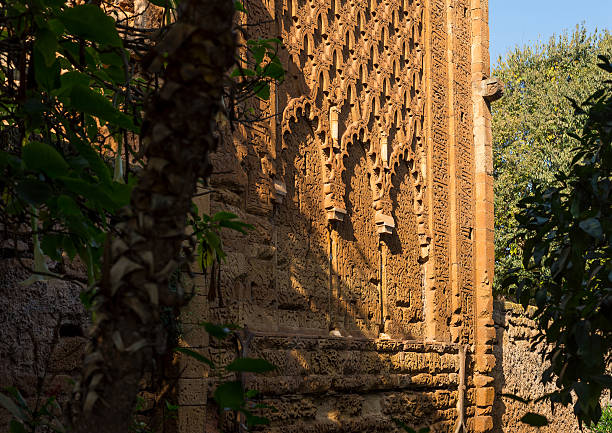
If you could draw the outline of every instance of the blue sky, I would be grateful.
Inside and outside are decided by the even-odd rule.
[[[517,45],[521,46],[539,41],[546,41],[554,34],[559,34],[565,29],[573,30],[576,25],[583,21],[588,30],[592,32],[595,28],[612,30],[612,0],[489,0],[490,28],[490,49],[492,66],[496,64],[499,55],[503,55],[510,49]]]

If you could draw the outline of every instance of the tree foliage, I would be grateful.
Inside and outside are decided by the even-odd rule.
[[[572,391],[577,396],[573,409],[580,422],[589,425],[598,421],[602,413],[599,401],[603,391],[612,389],[612,377],[607,369],[612,359],[612,214],[612,65],[609,58],[601,55],[598,66],[606,78],[597,83],[598,90],[593,93],[582,103],[570,101],[578,121],[584,125],[580,133],[571,135],[575,145],[569,148],[570,159],[565,169],[561,168],[554,171],[554,179],[549,182],[532,183],[528,194],[517,203],[519,211],[516,217],[518,227],[516,241],[520,243],[521,255],[521,267],[511,271],[504,281],[504,287],[515,289],[517,296],[526,307],[529,303],[537,305],[536,319],[546,341],[553,349],[545,355],[551,365],[544,371],[543,382],[555,382],[558,389],[548,396],[552,401],[567,405],[572,403]]]
[[[124,170],[112,170],[124,164],[118,143],[122,143],[127,156],[130,152],[128,136],[139,131],[142,100],[148,86],[132,76],[133,63],[116,27],[116,22],[98,6],[91,4],[70,7],[60,0],[8,0],[0,9],[2,28],[0,35],[0,171],[0,216],[4,232],[16,240],[35,235],[34,253],[39,277],[62,276],[48,272],[42,258],[43,254],[58,262],[74,259],[78,255],[89,268],[89,284],[99,277],[102,246],[111,227],[111,219],[117,210],[128,203],[133,178]]]
[[[495,240],[496,274],[503,275],[510,269],[519,265],[521,260],[522,239],[515,237],[519,225],[513,216],[519,211],[518,202],[531,192],[535,184],[553,183],[556,171],[568,169],[573,155],[572,148],[579,143],[569,132],[579,130],[584,123],[584,117],[574,115],[573,109],[567,98],[581,101],[600,87],[604,72],[596,66],[596,55],[612,51],[612,36],[608,32],[589,34],[582,26],[572,33],[553,38],[546,44],[533,47],[516,48],[501,59],[493,74],[505,83],[505,96],[492,106],[493,122],[495,195]],[[500,291],[500,279],[496,279],[495,290]]]

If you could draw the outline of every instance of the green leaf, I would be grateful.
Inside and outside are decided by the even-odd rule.
[[[166,408],[171,411],[177,411],[179,409],[179,405],[176,405],[172,404],[167,400],[165,400]]]
[[[129,204],[130,199],[133,185],[129,184],[125,184],[116,182],[110,183],[110,196],[116,204],[117,208],[120,208]]]
[[[267,51],[265,47],[256,45],[251,48],[251,52],[253,56],[256,65],[257,65],[261,64],[264,58]]]
[[[114,107],[112,105],[108,99],[99,93],[92,90],[82,85],[78,84],[72,87],[70,94],[70,104],[72,109],[90,114],[99,118],[107,121],[119,127],[132,131],[137,131],[130,117],[121,112]]]
[[[270,62],[264,69],[263,74],[264,76],[278,81],[282,81],[285,75],[285,71],[283,67],[279,64],[274,62]]]
[[[264,100],[269,100],[270,96],[270,87],[268,83],[266,82],[262,82],[255,86],[255,95],[261,99]]]
[[[58,47],[57,38],[55,33],[48,29],[43,28],[38,31],[34,44],[34,50],[38,50],[41,56],[44,60],[46,66],[48,67],[52,65],[56,58],[56,51]]]
[[[195,351],[187,348],[181,347],[177,347],[173,349],[175,352],[182,353],[195,359],[198,361],[208,365],[212,368],[216,368],[213,362],[198,352]]]
[[[245,394],[246,398],[248,398],[250,399],[255,397],[260,393],[256,390],[254,390],[250,389],[252,390],[247,390]]]
[[[58,197],[57,203],[59,211],[64,215],[68,217],[81,217],[82,215],[79,207],[75,201],[70,197],[63,194]]]
[[[33,179],[23,179],[17,184],[16,189],[17,195],[26,202],[36,207],[45,202],[52,196],[52,188],[44,182]]]
[[[251,427],[259,425],[269,425],[270,423],[269,419],[267,418],[254,415],[248,411],[243,410],[242,413],[245,414],[246,418],[246,422],[248,427]]]
[[[115,21],[100,8],[92,4],[87,4],[65,9],[58,17],[63,24],[69,33],[87,40],[117,47],[121,47],[121,39],[117,33]]]
[[[229,212],[223,211],[221,211],[214,214],[211,220],[216,222],[217,221],[231,220],[236,219],[238,218],[236,214]]]
[[[591,236],[597,239],[601,238],[603,233],[602,227],[600,222],[597,218],[589,218],[580,222],[579,227],[585,232]]]
[[[528,412],[519,420],[528,425],[538,427],[547,426],[549,423],[546,417],[542,415],[532,412]]]
[[[80,85],[88,88],[92,79],[87,75],[77,71],[70,71],[62,74],[60,78],[62,85],[61,92],[69,94],[72,89],[75,85]]]
[[[43,89],[50,91],[60,87],[60,78],[61,70],[59,61],[56,59],[51,65],[47,66],[45,58],[37,48],[33,53],[34,77],[37,84]]]
[[[218,339],[224,339],[231,333],[231,329],[236,327],[232,325],[228,326],[222,326],[214,324],[207,322],[203,322],[199,324],[204,327],[207,333],[211,336]]]
[[[236,359],[225,368],[230,371],[244,372],[263,373],[273,371],[278,368],[264,359],[256,358],[250,358],[246,357]]]
[[[42,114],[47,111],[48,107],[43,103],[41,102],[40,98],[31,97],[27,99],[23,105],[23,111],[29,115],[33,117],[37,117],[42,119]]]
[[[254,226],[240,221],[222,221],[218,223],[220,227],[228,228],[234,230],[243,234],[247,234],[247,230],[251,230],[254,229]]]
[[[42,171],[50,177],[54,178],[58,176],[65,175],[69,166],[60,153],[54,148],[48,144],[36,141],[32,141],[25,145],[22,151],[22,158],[28,168],[34,171]]]
[[[231,77],[237,77],[246,76],[244,77],[250,76],[254,76],[256,75],[255,71],[252,70],[248,68],[237,67],[231,72]]]
[[[0,405],[4,407],[8,411],[16,418],[22,420],[24,419],[24,415],[23,411],[19,407],[11,398],[4,394],[0,392]]]
[[[64,177],[59,177],[59,178],[68,190],[87,199],[87,203],[90,207],[102,210],[114,211],[118,208],[115,202],[108,194],[103,191],[97,183],[92,183],[80,178]]]
[[[9,431],[11,433],[27,433],[26,429],[22,423],[14,419],[10,420]]]
[[[215,391],[213,397],[222,409],[239,410],[245,403],[243,390],[241,383],[237,381],[221,383]]]
[[[110,184],[112,181],[110,168],[107,165],[102,159],[96,150],[92,148],[90,144],[75,137],[73,137],[70,142],[79,153],[87,162],[90,167],[99,178],[99,180],[106,184]]]
[[[223,257],[223,252],[221,248],[221,240],[217,234],[213,231],[211,230],[207,230],[204,234],[206,241],[206,242],[211,249],[216,252],[219,257]]]
[[[234,6],[235,10],[241,12],[246,13],[246,8],[245,10],[244,6],[241,1],[237,0],[234,1]]]
[[[53,260],[60,261],[61,257],[60,251],[62,242],[62,236],[57,234],[45,234],[42,239],[41,244],[41,248],[45,255],[49,256]]]

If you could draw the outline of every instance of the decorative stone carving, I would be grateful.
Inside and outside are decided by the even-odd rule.
[[[366,142],[368,156],[372,162],[370,170],[373,207],[388,215],[392,212],[388,198],[394,167],[407,156],[407,148],[416,144],[417,157],[424,158],[424,151],[421,133],[423,120],[422,80],[423,76],[423,8],[421,2],[404,2],[403,1],[339,2],[286,3],[283,9],[293,17],[288,26],[282,26],[281,33],[287,52],[287,61],[302,71],[307,95],[295,94],[295,86],[286,85],[279,88],[287,105],[281,122],[284,138],[287,124],[296,115],[295,106],[316,107],[315,112],[329,114],[325,116],[317,115],[317,134],[321,134],[322,161],[327,175],[325,205],[327,209],[347,209],[343,201],[345,161],[352,145],[357,141]],[[333,221],[339,214],[335,210],[327,213]]]
[[[271,101],[255,103],[257,111],[274,120],[242,130],[219,161],[239,160],[239,164],[225,164],[249,182],[243,189],[227,186],[227,176],[212,176],[212,186],[220,178],[219,191],[212,196],[211,211],[230,210],[255,227],[246,239],[227,234],[224,242],[229,261],[220,268],[224,305],[210,305],[207,314],[217,322],[233,322],[261,335],[252,344],[252,356],[261,356],[280,366],[279,373],[255,379],[253,383],[273,406],[286,408],[285,418],[274,418],[269,431],[379,431],[394,417],[430,424],[436,432],[452,431],[456,425],[459,376],[458,345],[476,348],[466,358],[464,421],[469,430],[484,432],[490,427],[490,354],[487,294],[491,291],[489,261],[489,181],[479,158],[487,154],[488,99],[500,92],[470,85],[486,76],[486,0],[245,0],[247,23],[257,37],[280,36],[284,44],[279,55],[288,75],[283,83],[272,87]]]
[[[488,78],[478,83],[477,92],[484,98],[489,102],[493,102],[499,99],[503,96],[504,92],[504,86],[503,82],[496,78]]]

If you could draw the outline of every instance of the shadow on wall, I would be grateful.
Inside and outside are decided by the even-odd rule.
[[[37,282],[25,288],[21,283],[32,275],[20,262],[27,267],[32,265],[32,259],[19,259],[9,256],[8,252],[24,257],[30,250],[29,246],[19,241],[16,250],[10,247],[12,240],[0,238],[1,251],[0,262],[0,344],[0,393],[7,387],[18,388],[31,409],[41,405],[48,396],[56,396],[60,403],[65,402],[73,387],[71,380],[80,371],[82,358],[87,340],[83,336],[89,324],[88,315],[78,297],[82,289],[78,283],[56,280]],[[0,405],[0,430],[7,431],[11,415]],[[72,268],[73,273],[82,272],[84,269]]]
[[[494,304],[494,318],[497,340],[494,349],[496,364],[493,374],[495,382],[496,394],[493,410],[495,433],[531,432],[536,433],[574,433],[580,430],[571,406],[567,407],[555,405],[553,413],[550,402],[531,403],[527,405],[503,396],[501,394],[512,394],[524,398],[534,400],[555,389],[552,385],[544,386],[540,379],[547,365],[542,358],[546,347],[544,341],[533,347],[538,331],[536,323],[532,319],[534,312],[533,307],[526,311],[520,305],[497,300]],[[526,412],[533,412],[545,415],[550,422],[549,426],[537,428],[528,426],[519,421]]]
[[[429,424],[435,432],[453,432],[457,416],[458,348],[447,343],[424,343],[424,302],[425,268],[428,257],[418,236],[420,229],[417,214],[424,211],[418,179],[422,161],[417,160],[414,138],[400,135],[398,121],[414,122],[407,102],[389,125],[377,125],[391,98],[392,86],[402,79],[399,75],[383,82],[381,90],[375,87],[378,49],[384,51],[388,35],[397,32],[398,18],[383,31],[383,37],[368,61],[368,71],[361,71],[356,87],[340,98],[336,79],[340,64],[349,64],[352,40],[363,36],[371,13],[367,7],[354,35],[348,32],[343,43],[346,49],[333,51],[333,65],[315,65],[312,54],[334,38],[320,14],[312,41],[307,34],[300,55],[300,67],[286,51],[279,53],[288,76],[270,102],[253,102],[255,110],[272,119],[253,125],[237,125],[237,133],[226,132],[225,143],[212,158],[215,170],[211,179],[210,212],[231,211],[256,228],[246,237],[228,232],[223,239],[228,261],[221,265],[219,294],[212,302],[204,301],[182,317],[187,324],[205,319],[218,323],[235,323],[247,329],[242,351],[243,356],[262,356],[281,368],[277,373],[246,380],[262,393],[262,400],[280,410],[268,415],[273,422],[270,432],[324,431],[334,432],[398,431],[392,420],[393,416],[416,427]],[[336,173],[329,161],[345,151],[338,146],[329,146],[327,107],[333,99],[338,119],[336,140],[348,134],[350,116],[359,111],[369,113],[362,127],[371,131],[384,126],[390,148],[396,148],[400,140],[411,140],[395,169],[387,211],[394,217],[395,231],[380,237],[377,230],[374,191],[380,191],[380,174],[369,140],[356,130],[344,158],[344,171]],[[280,22],[274,19],[268,1],[246,1],[249,39],[278,34]],[[347,215],[328,223],[329,203],[324,202],[330,190],[342,197]],[[229,362],[236,352],[214,342],[207,349],[211,359],[221,364]],[[276,113],[305,94],[312,104],[302,104],[286,119],[275,118]],[[282,15],[288,27],[298,21],[296,9],[307,7],[303,0],[292,0],[285,4],[294,12]],[[337,20],[344,2],[331,0],[331,9],[321,8],[330,20]],[[305,64],[321,69],[318,83],[305,82]],[[466,401],[469,426],[474,413],[471,376],[468,372],[470,389]],[[361,107],[355,90],[367,91],[373,106]],[[332,189],[338,186],[327,183],[331,176],[345,186],[341,192]],[[416,48],[411,45],[403,52],[416,57]],[[278,2],[274,14],[280,16],[284,2]],[[440,327],[448,327],[449,318],[439,311],[444,320]],[[409,98],[421,98],[416,91]]]
[[[377,233],[372,188],[374,172],[367,141],[357,140],[349,149],[342,175],[346,213],[343,221],[328,222],[326,204],[326,155],[322,149],[325,136],[317,130],[318,120],[306,105],[289,124],[290,131],[274,142],[270,130],[281,129],[276,119],[253,128],[238,127],[238,134],[230,137],[213,158],[214,171],[211,182],[210,212],[231,211],[256,228],[246,237],[230,232],[223,239],[228,258],[220,273],[220,296],[182,320],[196,322],[205,319],[220,323],[234,323],[247,328],[248,344],[241,349],[244,356],[263,357],[281,368],[276,374],[246,378],[246,384],[261,392],[262,401],[279,409],[268,414],[274,432],[324,431],[329,432],[399,432],[391,418],[399,419],[415,427],[430,425],[433,432],[453,432],[457,415],[458,356],[456,346],[442,343],[426,345],[423,341],[423,307],[424,261],[417,233],[415,172],[417,162],[408,158],[398,167],[390,197],[397,230],[381,239]],[[299,68],[286,54],[280,55],[288,65],[288,78],[276,101],[258,104],[257,108],[267,113],[310,91]],[[212,342],[207,352],[216,363],[225,364],[236,355],[225,346]],[[248,7],[250,21],[274,22],[263,7]],[[468,426],[473,416],[473,390],[467,396]],[[339,125],[347,112],[339,107]],[[210,401],[207,417],[216,414]],[[328,97],[319,91],[314,100]]]

